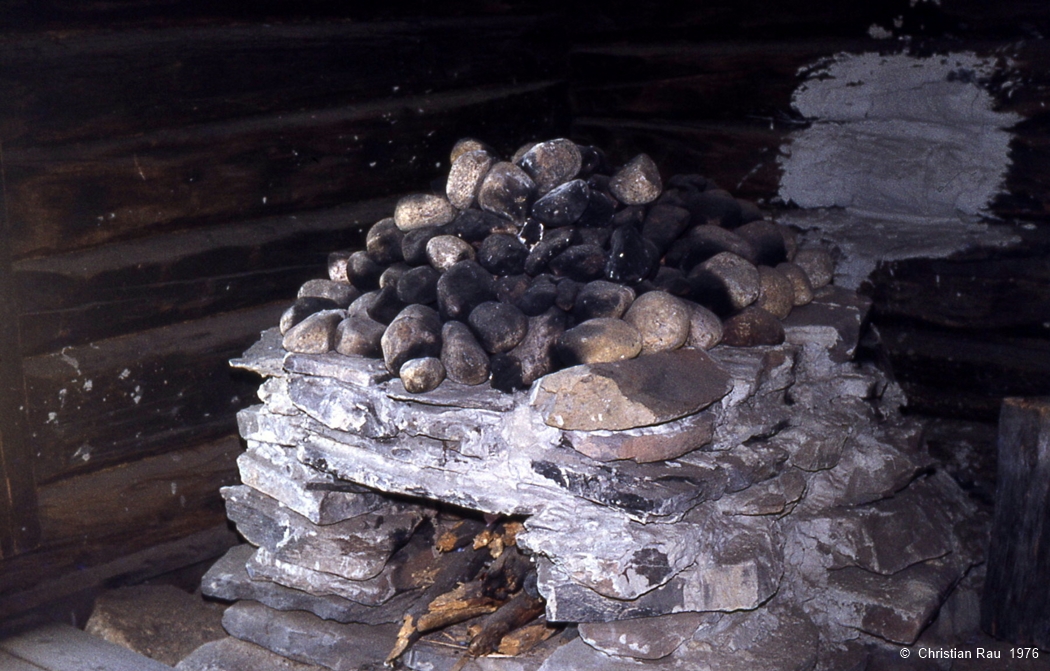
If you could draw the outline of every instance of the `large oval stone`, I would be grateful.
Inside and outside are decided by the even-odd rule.
[[[676,349],[684,344],[690,332],[690,318],[689,311],[684,301],[665,292],[651,291],[640,296],[633,302],[624,316],[624,320],[637,328],[642,335],[642,353],[646,354],[659,351]]]
[[[609,318],[595,318],[582,323],[570,329],[560,336],[557,343],[558,356],[568,365],[616,361],[637,357],[641,350],[641,335],[636,328],[619,319]]]

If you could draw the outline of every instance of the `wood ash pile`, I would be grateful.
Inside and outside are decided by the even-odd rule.
[[[340,671],[398,665],[403,668],[505,671],[822,669],[863,668],[866,659],[914,642],[958,582],[980,561],[987,522],[923,449],[921,424],[902,415],[903,393],[879,368],[855,357],[871,302],[832,283],[834,267],[828,250],[798,250],[795,234],[697,176],[662,178],[644,155],[610,171],[598,150],[555,140],[527,146],[506,163],[472,140],[456,146],[445,196],[411,195],[368,231],[367,250],[332,254],[328,279],[309,281],[282,320],[232,365],[261,375],[260,404],[239,412],[239,427],[248,449],[238,460],[243,485],[223,489],[229,515],[249,544],[235,548],[204,577],[204,593],[233,602],[223,621],[230,634],[297,662]]]

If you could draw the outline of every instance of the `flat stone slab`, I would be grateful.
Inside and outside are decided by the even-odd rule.
[[[326,671],[325,667],[295,661],[281,656],[255,644],[230,636],[204,644],[180,662],[174,668],[179,671]]]
[[[598,461],[632,460],[638,463],[648,463],[675,459],[710,443],[714,434],[715,418],[712,414],[700,412],[696,414],[654,426],[621,431],[567,431],[565,435],[569,444],[580,453]]]
[[[786,341],[794,344],[823,347],[833,362],[842,363],[853,359],[868,312],[872,304],[871,300],[852,291],[831,284],[815,291],[813,300],[807,305],[796,307],[783,322]]]

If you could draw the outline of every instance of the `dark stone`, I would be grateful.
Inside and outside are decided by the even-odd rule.
[[[742,224],[746,224],[755,221],[764,219],[764,214],[757,204],[751,201],[740,199],[737,200],[741,208],[741,218]]]
[[[397,226],[392,216],[388,217],[374,224],[369,230],[366,236],[366,250],[373,260],[380,264],[387,265],[403,260],[401,245],[404,234]]]
[[[386,268],[380,277],[379,284],[380,289],[390,286],[396,287],[402,275],[413,267],[401,261]]]
[[[375,290],[363,294],[350,305],[347,311],[347,316],[361,316],[368,317],[368,311],[375,302],[379,295],[379,290]]]
[[[601,278],[604,274],[606,262],[606,253],[601,247],[591,244],[572,245],[553,258],[548,264],[549,268],[557,275],[568,277],[576,281],[585,282]]]
[[[788,341],[798,345],[819,344],[827,348],[832,361],[843,363],[853,359],[872,301],[849,290],[830,285],[814,292],[812,301],[808,305],[796,307],[784,321]]]
[[[711,188],[715,188],[714,182],[703,176],[696,174],[677,174],[668,179],[666,186],[687,191],[699,192]]]
[[[608,227],[604,228],[578,228],[579,243],[594,245],[606,249],[609,243],[613,229]]]
[[[483,241],[490,233],[512,229],[512,225],[504,219],[489,212],[473,208],[462,211],[450,224],[440,228],[442,234],[454,235],[468,242],[473,243]]]
[[[688,296],[691,291],[691,286],[683,272],[679,269],[661,265],[652,280],[654,286],[673,295],[680,296]]]
[[[602,182],[596,178],[603,176],[596,175],[587,181],[590,187],[588,198],[588,203],[578,221],[579,226],[598,228],[610,225],[617,205],[615,199],[604,190],[607,186],[607,180],[604,187],[600,188],[594,185]]]
[[[569,278],[563,278],[558,281],[557,287],[558,291],[555,300],[555,306],[565,312],[573,312],[576,298],[583,285]]]
[[[528,248],[515,236],[506,234],[491,234],[482,242],[477,254],[477,259],[481,266],[495,275],[516,275],[524,272],[526,258],[529,254]]]
[[[617,283],[599,280],[585,284],[577,295],[573,310],[573,315],[577,322],[583,322],[589,319],[602,317],[607,318],[621,318],[635,299],[635,291],[629,287]]]
[[[426,245],[426,254],[429,264],[440,271],[445,271],[458,262],[466,260],[473,260],[477,254],[471,244],[454,235],[442,234],[431,238]]]
[[[585,181],[581,179],[575,179],[556,187],[535,202],[531,210],[532,216],[552,228],[571,225],[579,219],[588,206],[589,200],[589,189]]]
[[[763,220],[756,220],[742,225],[735,229],[735,233],[749,242],[755,250],[755,264],[774,266],[787,260],[787,256],[784,236],[781,231],[782,227],[772,222]]]
[[[749,242],[732,231],[713,225],[703,225],[694,227],[678,239],[672,243],[665,256],[665,263],[688,273],[698,264],[703,262],[721,252],[731,252],[753,263],[757,255],[753,246]]]
[[[615,229],[610,237],[609,246],[610,251],[605,267],[605,275],[608,279],[629,284],[634,284],[655,274],[660,260],[660,253],[651,241],[643,237],[635,227],[627,225]]]
[[[585,177],[589,176],[596,172],[604,172],[608,170],[605,154],[600,148],[590,145],[577,145],[581,155],[581,163],[580,174]]]
[[[355,356],[377,357],[381,355],[381,339],[385,329],[384,325],[368,317],[359,315],[345,318],[337,327],[333,349],[338,353],[349,356]]]
[[[776,317],[767,311],[757,306],[751,306],[726,319],[723,324],[723,335],[722,342],[727,345],[738,347],[748,347],[760,345],[776,345],[782,343],[785,338],[784,326]]]
[[[279,332],[283,335],[291,328],[312,314],[324,310],[334,310],[342,307],[337,303],[329,298],[311,297],[303,297],[297,299],[282,315],[279,322]]]
[[[565,139],[556,139],[534,144],[517,162],[532,179],[539,194],[545,194],[556,187],[576,177],[582,166],[582,156],[577,146],[572,141]]]
[[[476,195],[485,176],[494,162],[494,158],[489,152],[481,150],[460,153],[452,162],[447,179],[445,191],[449,201],[452,205],[460,210],[466,210],[474,203]]]
[[[558,358],[568,366],[593,363],[611,362],[634,358],[641,352],[642,336],[635,327],[620,319],[608,318],[596,318],[584,322],[564,332],[558,339],[556,347]]]
[[[464,260],[454,265],[445,272],[438,281],[437,292],[439,310],[443,318],[465,320],[473,309],[484,302],[496,300],[495,282],[491,274],[474,261]]]
[[[521,242],[531,249],[531,248],[542,240],[544,236],[544,226],[542,222],[532,217],[527,217],[524,223],[518,231],[517,235]]]
[[[367,310],[367,316],[376,321],[385,324],[389,324],[401,311],[406,306],[406,302],[399,299],[396,286],[388,286],[380,290],[373,303]]]
[[[362,292],[370,291],[379,287],[379,279],[385,269],[383,265],[377,263],[364,251],[358,251],[349,256],[346,263],[346,275],[349,282]]]
[[[646,207],[638,205],[633,205],[624,208],[615,213],[610,223],[611,227],[632,226],[640,231],[644,222],[646,214]]]
[[[546,269],[550,260],[568,248],[578,240],[576,229],[571,227],[566,227],[544,232],[544,236],[533,248],[525,260],[524,269],[530,275],[538,275]]]
[[[489,357],[466,324],[454,320],[446,322],[442,328],[442,346],[440,358],[445,368],[448,379],[461,384],[472,385],[480,384],[488,380],[490,371]]]
[[[497,298],[500,302],[515,304],[519,301],[528,289],[533,279],[524,274],[512,275],[497,277],[495,279]]]
[[[727,228],[734,228],[742,224],[742,213],[740,205],[732,196],[721,190],[710,189],[703,192],[693,192],[685,191],[682,195],[683,206],[690,211],[693,223],[705,223],[721,226]]]
[[[528,319],[528,331],[520,343],[506,354],[519,363],[520,378],[515,385],[523,389],[530,386],[534,381],[555,370],[555,345],[559,337],[566,331],[567,315],[555,307],[542,314]]]
[[[650,209],[646,216],[641,230],[643,236],[654,244],[661,255],[668,250],[673,242],[685,231],[689,224],[690,212],[686,209],[673,205],[657,204]]]
[[[490,365],[491,369],[491,386],[497,390],[509,393],[525,387],[523,380],[521,361],[504,352],[492,356]]]
[[[542,275],[533,279],[526,290],[514,303],[526,316],[533,316],[542,314],[554,306],[558,293],[558,288],[552,277],[548,275]]]
[[[625,165],[613,175],[609,187],[613,195],[621,202],[628,205],[640,205],[652,202],[658,198],[662,190],[662,183],[658,168],[653,160],[647,154],[639,154]]]
[[[424,393],[436,389],[444,379],[446,375],[445,369],[440,359],[436,357],[425,357],[408,360],[400,367],[399,376],[406,391],[413,393]]]
[[[506,352],[516,346],[524,338],[528,328],[528,318],[517,308],[511,304],[489,301],[480,304],[469,314],[468,323],[484,349],[491,354]]]
[[[418,229],[406,232],[402,240],[402,254],[406,263],[415,266],[427,264],[426,248],[430,239],[442,233],[441,229],[437,227],[427,227],[429,228]]]
[[[390,373],[398,374],[403,364],[412,359],[427,357],[438,357],[441,353],[441,328],[435,313],[434,320],[412,316],[400,316],[392,321],[382,336],[381,345],[384,361]]]
[[[500,162],[491,167],[482,183],[477,196],[478,205],[484,210],[516,222],[524,221],[531,205],[535,186],[533,181],[525,171],[512,163]]]
[[[430,265],[421,265],[405,272],[397,282],[397,297],[402,303],[409,304],[416,303],[427,304],[434,303],[437,299],[437,284],[441,273]]]
[[[334,302],[341,308],[346,308],[359,297],[361,292],[347,282],[340,282],[327,279],[314,279],[306,282],[301,286],[298,294],[298,298],[305,298],[312,297],[328,299]]]

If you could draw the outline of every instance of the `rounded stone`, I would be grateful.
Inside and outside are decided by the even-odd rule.
[[[595,187],[594,183],[599,175],[594,175],[588,181],[589,189],[588,203],[577,223],[581,226],[595,228],[600,228],[610,225],[614,215],[617,204],[615,199],[603,190]]]
[[[520,378],[514,381],[516,388],[526,388],[539,378],[555,370],[555,347],[557,340],[566,329],[567,315],[557,308],[552,308],[542,314],[530,317],[526,336],[518,345],[507,354],[520,363]]]
[[[751,306],[726,319],[723,324],[723,344],[738,347],[747,347],[763,345],[775,345],[780,344],[784,341],[785,335],[783,325],[777,318],[767,311],[756,306]]]
[[[665,291],[673,295],[680,296],[688,296],[691,290],[691,287],[684,273],[679,269],[667,266],[661,265],[652,280],[653,285],[660,290]]]
[[[790,313],[794,305],[795,290],[792,282],[782,273],[774,268],[767,266],[758,266],[760,278],[760,293],[755,305],[769,312],[779,319],[785,319]]]
[[[427,264],[426,246],[432,238],[442,234],[443,230],[437,227],[427,227],[406,232],[402,240],[402,254],[405,262],[410,265],[415,266]]]
[[[466,137],[456,141],[450,153],[450,163],[454,163],[458,157],[465,153],[477,151],[484,151],[495,156],[495,152],[485,143],[474,138]]]
[[[391,373],[397,374],[405,362],[415,358],[438,357],[441,352],[441,335],[440,324],[435,325],[433,321],[415,316],[398,316],[387,326],[381,339],[381,349],[385,365]]]
[[[818,289],[830,284],[834,276],[834,262],[830,254],[822,249],[802,249],[797,252],[793,262],[804,270],[813,289]]]
[[[572,245],[551,259],[548,264],[551,271],[558,275],[564,276],[580,282],[585,282],[601,278],[604,274],[607,257],[605,251],[599,246],[592,244]]]
[[[717,313],[725,314],[743,309],[757,300],[760,289],[760,278],[757,268],[747,260],[730,252],[721,252],[695,267],[688,277],[693,289],[693,294],[697,301],[711,308]]]
[[[425,393],[438,387],[445,378],[446,370],[438,357],[423,357],[406,361],[399,370],[399,376],[406,391],[413,393]]]
[[[434,303],[437,299],[437,284],[441,274],[437,269],[428,265],[414,267],[401,275],[397,283],[397,296],[400,301],[406,304],[411,304],[415,303],[426,304]]]
[[[577,294],[573,309],[573,315],[578,322],[582,322],[596,318],[621,318],[636,298],[636,292],[630,287],[618,283],[601,280],[595,280],[584,285]]]
[[[770,221],[762,220],[756,220],[736,228],[734,232],[741,237],[750,242],[756,252],[754,262],[761,265],[772,266],[787,260],[787,255],[784,236],[781,231],[782,227]]]
[[[587,208],[589,201],[589,188],[583,179],[574,179],[554,188],[535,202],[531,210],[532,216],[547,225],[553,228],[570,225],[576,222]]]
[[[481,384],[489,379],[490,369],[489,356],[481,346],[468,326],[461,322],[453,320],[445,323],[442,328],[442,345],[440,357],[445,368],[448,379],[461,384],[472,385]]]
[[[533,316],[541,314],[547,311],[555,304],[558,293],[558,286],[550,275],[542,275],[533,279],[519,298],[513,302],[526,316]]]
[[[792,284],[794,294],[793,301],[793,305],[797,307],[810,303],[813,299],[813,290],[808,276],[802,268],[793,262],[784,262],[776,266],[777,270],[784,274]]]
[[[694,223],[704,223],[729,228],[734,228],[742,224],[742,213],[740,204],[732,195],[719,189],[709,189],[701,192],[692,192],[686,191],[682,193],[682,205],[689,210]]]
[[[392,265],[385,269],[381,275],[379,281],[379,288],[382,289],[388,286],[392,286],[396,287],[401,277],[413,267],[405,263],[401,262]]]
[[[439,233],[453,235],[471,243],[482,242],[489,234],[501,232],[514,233],[517,229],[512,223],[492,213],[472,208],[463,211],[449,224],[441,227]]]
[[[337,325],[333,349],[338,353],[349,356],[362,356],[375,358],[381,355],[381,339],[386,329],[384,325],[366,316],[359,315],[346,317]]]
[[[351,304],[347,310],[348,316],[367,316],[368,312],[378,297],[380,292],[379,290],[374,290],[363,294]]]
[[[476,261],[464,260],[452,266],[438,279],[437,294],[438,307],[442,316],[447,319],[465,320],[474,308],[484,302],[497,299],[495,282],[491,274],[479,265]]]
[[[456,210],[446,198],[431,194],[413,194],[401,198],[395,208],[394,218],[397,228],[403,231],[408,231],[427,227],[444,225],[452,221],[456,214]]]
[[[713,225],[706,224],[691,228],[671,245],[665,256],[665,264],[676,267],[687,273],[697,265],[721,252],[731,252],[753,263],[756,257],[755,249],[749,242],[732,231]]]
[[[528,319],[522,311],[511,304],[494,301],[488,301],[480,304],[469,314],[468,323],[484,350],[491,354],[506,352],[518,345],[525,336],[528,329]]]
[[[710,349],[722,341],[723,333],[722,321],[711,310],[690,301],[686,303],[688,308],[690,324],[689,333],[684,346],[704,350]]]
[[[531,275],[539,275],[547,268],[550,260],[574,244],[579,241],[576,229],[572,227],[566,227],[545,232],[544,236],[532,249],[525,261],[524,268],[525,272]]]
[[[632,159],[613,175],[609,187],[613,195],[621,202],[628,205],[641,205],[655,201],[659,196],[662,190],[662,183],[658,168],[653,160],[647,155],[642,153]]]
[[[623,320],[637,329],[641,335],[641,348],[643,354],[676,349],[682,346],[688,337],[690,328],[690,313],[684,301],[665,292],[651,291],[637,297],[626,312]]]
[[[309,354],[324,354],[332,349],[338,324],[345,318],[346,314],[345,310],[323,310],[310,315],[297,324],[291,327],[283,336],[282,345],[284,349],[290,352]]]
[[[488,236],[481,244],[477,253],[477,259],[481,266],[495,275],[516,275],[524,272],[526,259],[529,254],[529,250],[516,236],[507,234],[497,233]]]
[[[477,193],[485,176],[495,161],[492,155],[483,150],[464,152],[456,157],[450,168],[446,184],[446,195],[451,205],[461,210],[469,208],[475,201]]]
[[[352,252],[344,250],[332,252],[328,255],[327,263],[329,279],[335,281],[346,282],[350,281],[347,275],[347,263]]]
[[[364,251],[356,251],[347,258],[345,269],[347,280],[362,292],[373,290],[379,287],[379,280],[386,267],[377,263]]]
[[[555,187],[571,180],[579,173],[582,166],[582,156],[576,144],[568,139],[560,138],[535,144],[516,161],[532,179],[539,194],[545,194]]]
[[[396,285],[391,284],[381,288],[372,303],[367,309],[367,315],[371,318],[383,324],[389,324],[401,311],[405,307],[405,303],[399,299]]]
[[[517,222],[523,221],[528,213],[534,196],[535,184],[526,172],[511,162],[498,162],[491,167],[482,182],[477,195],[477,202],[480,208],[509,220]]]
[[[348,282],[340,282],[324,279],[315,279],[308,281],[301,286],[298,294],[298,298],[321,298],[330,300],[342,308],[346,308],[361,295],[360,291]]]
[[[635,226],[625,225],[617,228],[613,231],[609,241],[609,253],[604,272],[607,278],[614,281],[635,284],[654,275],[659,265],[660,254],[653,242],[643,237]]]
[[[445,271],[460,261],[475,259],[475,250],[469,243],[453,235],[437,235],[428,241],[426,247],[426,254],[429,264],[440,271]]]
[[[642,349],[642,336],[635,327],[620,319],[606,318],[597,318],[582,323],[564,332],[557,340],[557,350],[559,358],[567,365],[572,365],[618,361],[637,357]]]
[[[661,255],[668,250],[672,243],[687,229],[690,219],[690,214],[687,209],[673,205],[663,204],[658,204],[651,207],[646,215],[641,230],[643,236],[654,244]]]
[[[508,303],[516,304],[526,292],[531,284],[532,280],[528,275],[521,274],[496,277],[495,282],[497,300]]]
[[[575,301],[583,284],[569,278],[560,278],[557,282],[557,294],[555,300],[555,305],[564,312],[571,313],[574,309]]]
[[[279,321],[279,330],[282,335],[286,334],[291,328],[313,314],[325,310],[333,310],[342,307],[334,301],[328,298],[310,296],[297,298],[291,306],[285,310]]]
[[[403,260],[401,245],[405,233],[397,227],[395,220],[391,217],[387,217],[371,226],[366,236],[366,250],[373,260],[380,264],[391,264]]]

